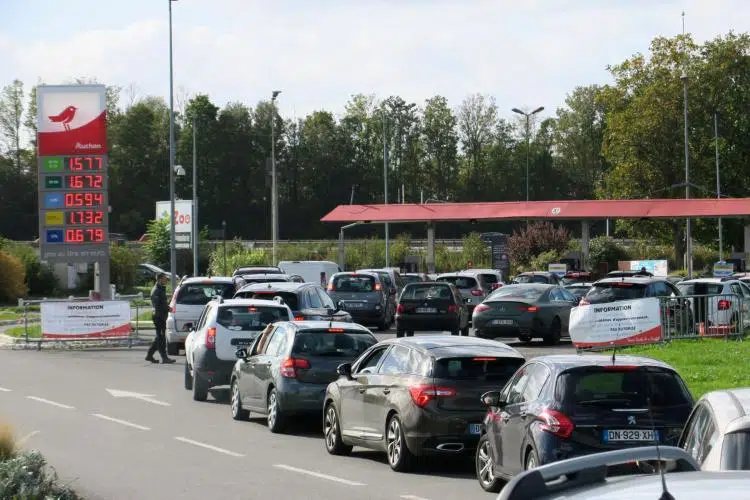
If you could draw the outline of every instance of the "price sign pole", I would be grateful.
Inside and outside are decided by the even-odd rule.
[[[40,259],[51,264],[94,264],[95,290],[103,300],[110,299],[110,285],[108,162],[106,138],[106,110],[105,87],[101,85],[70,85],[60,86],[42,85],[37,88],[38,130],[37,137],[39,184],[39,231]]]

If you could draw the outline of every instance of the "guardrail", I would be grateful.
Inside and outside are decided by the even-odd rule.
[[[692,295],[668,298],[660,298],[660,308],[662,328],[662,340],[668,342],[673,340],[706,337],[722,337],[726,338],[743,337],[745,332],[750,326],[750,313],[748,309],[750,303],[743,298],[734,294],[717,294],[713,295]]]

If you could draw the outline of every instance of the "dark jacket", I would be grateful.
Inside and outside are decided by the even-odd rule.
[[[151,291],[150,297],[152,306],[154,310],[154,318],[157,319],[166,320],[168,315],[169,309],[166,293],[166,287],[156,284]]]

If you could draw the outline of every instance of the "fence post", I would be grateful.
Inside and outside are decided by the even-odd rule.
[[[135,299],[136,313],[136,321],[135,334],[137,339],[139,339],[139,302],[138,304],[139,299]],[[131,348],[132,346],[132,340],[131,342]]]
[[[23,303],[24,309],[24,330],[25,344],[28,345],[28,333],[29,335],[28,328],[28,305],[26,301],[24,299]],[[41,309],[41,304],[40,306],[40,311]],[[41,327],[41,322],[40,324],[40,329]]]

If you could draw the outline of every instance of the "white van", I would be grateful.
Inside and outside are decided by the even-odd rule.
[[[301,276],[305,282],[309,282],[319,284],[325,288],[331,276],[336,273],[341,272],[338,264],[330,261],[282,261],[277,264],[286,274]]]

